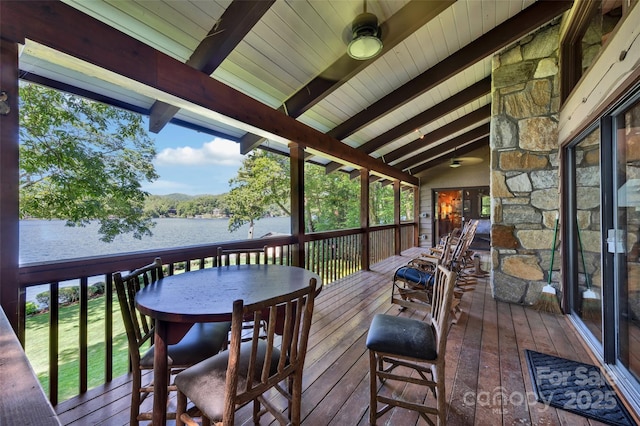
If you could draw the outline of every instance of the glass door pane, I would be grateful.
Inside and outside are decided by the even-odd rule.
[[[615,243],[616,289],[615,287],[617,320],[618,325],[617,358],[636,378],[640,378],[640,255],[639,251],[640,235],[640,103],[636,103],[617,117],[616,151],[617,159],[617,188],[616,231],[612,232],[608,241],[608,250],[611,252]]]
[[[577,144],[573,150],[575,165],[575,221],[577,228],[576,236],[577,242],[577,277],[573,281],[575,296],[573,310],[581,319],[596,339],[602,344],[602,306],[601,259],[600,194],[601,171],[600,158],[600,131],[598,127],[590,133]]]
[[[435,210],[434,214],[435,224],[435,236],[434,243],[438,243],[439,240],[453,230],[462,226],[462,190],[443,190],[435,192]]]

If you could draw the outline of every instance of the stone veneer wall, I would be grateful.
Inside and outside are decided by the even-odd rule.
[[[554,228],[559,206],[558,155],[559,68],[558,60],[560,23],[555,22],[494,57],[493,61],[492,84],[491,154],[492,240],[492,295],[497,299],[513,303],[533,304],[547,281],[554,237]],[[559,251],[556,247],[553,271],[559,271]],[[559,277],[553,276],[554,286],[558,288]]]

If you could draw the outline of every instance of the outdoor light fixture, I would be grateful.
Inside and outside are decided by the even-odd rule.
[[[461,161],[456,159],[454,159],[452,158],[449,166],[452,168],[456,168],[461,166]]]
[[[456,153],[457,147],[455,147],[453,153],[452,158],[451,158],[449,166],[452,168],[456,168],[461,166],[461,161],[458,159],[456,159]]]
[[[347,48],[347,52],[350,57],[357,60],[365,60],[370,59],[376,56],[381,52],[383,45],[381,38],[381,33],[376,15],[365,12],[357,16],[352,23],[352,39]]]

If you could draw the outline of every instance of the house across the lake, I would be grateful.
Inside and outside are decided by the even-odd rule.
[[[495,378],[461,360],[447,375],[449,424],[528,423],[569,424],[582,418],[554,408],[541,414],[534,402],[516,404],[502,397],[501,409],[490,410],[474,397],[467,405],[454,380],[461,377],[473,383],[474,396],[500,388],[509,394],[531,392],[524,349],[538,350],[596,364],[635,421],[640,417],[640,10],[637,0],[333,0],[91,1],[2,1],[0,10],[0,303],[13,330],[24,344],[24,288],[103,274],[109,292],[112,272],[135,269],[159,254],[167,265],[182,264],[186,269],[203,267],[219,246],[231,249],[260,249],[266,239],[288,263],[316,271],[330,290],[318,297],[318,311],[341,305],[338,299],[323,307],[322,300],[341,286],[352,286],[354,294],[340,297],[363,301],[351,310],[355,319],[335,327],[324,323],[308,374],[308,410],[303,412],[303,425],[367,423],[368,392],[357,386],[368,371],[359,354],[371,314],[388,310],[393,267],[439,243],[442,237],[476,219],[482,224],[474,247],[486,257],[488,275],[482,294],[464,299],[462,320],[451,328],[452,346],[478,363],[495,367]],[[291,233],[263,239],[152,251],[25,265],[19,265],[19,152],[18,86],[23,82],[39,84],[149,116],[150,131],[158,133],[168,122],[237,142],[243,154],[259,148],[290,157]],[[360,183],[360,204],[360,228],[318,233],[305,233],[305,162],[324,168],[327,174],[343,173]],[[58,400],[57,324],[53,316],[46,395],[65,423],[73,423],[68,416],[92,390],[87,384],[87,340],[79,326],[79,398]],[[393,223],[372,224],[377,207],[369,192],[373,184],[393,191]],[[541,316],[532,309],[550,284],[555,290],[562,314]],[[123,379],[110,372],[111,348],[106,330],[104,390]],[[334,349],[342,358],[329,362],[320,349],[349,335],[355,343]],[[372,294],[358,285],[366,281],[370,290],[388,284],[388,294],[380,293],[377,307],[369,305]],[[366,28],[352,25],[363,11],[378,18]],[[95,413],[74,421],[84,425],[107,411],[103,397]],[[377,48],[361,56],[353,46],[366,38]],[[354,368],[330,375],[330,367],[346,362]],[[392,424],[417,424],[415,418],[393,417]],[[412,200],[413,210],[401,211],[405,200]],[[474,327],[475,340],[459,327]],[[509,376],[524,386],[514,391]],[[506,323],[512,324],[512,334],[502,332]],[[42,397],[40,389],[22,393]],[[361,365],[363,376],[350,376]]]

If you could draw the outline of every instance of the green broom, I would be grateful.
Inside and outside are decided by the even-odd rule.
[[[584,319],[599,319],[601,311],[600,301],[596,292],[592,290],[592,288],[590,276],[587,271],[580,231],[578,226],[578,238],[579,246],[583,268],[583,271],[585,275],[586,290],[582,293],[581,316]]]
[[[547,283],[543,288],[541,293],[536,302],[534,303],[533,308],[539,311],[558,314],[562,313],[559,303],[555,288],[551,284],[551,280],[553,268],[555,253],[559,220],[557,216],[555,224],[553,243],[550,265]]]

